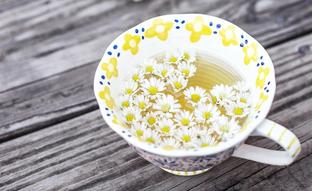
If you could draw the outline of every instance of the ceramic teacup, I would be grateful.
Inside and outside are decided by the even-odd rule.
[[[187,176],[202,173],[232,156],[274,165],[287,165],[293,162],[301,150],[300,143],[297,137],[286,128],[266,118],[272,103],[276,88],[274,68],[271,59],[263,47],[254,39],[240,28],[229,22],[212,16],[197,14],[180,14],[176,15],[166,15],[150,19],[130,29],[117,37],[108,47],[96,71],[94,81],[94,91],[101,113],[107,124],[130,144],[138,154],[155,165],[173,174]],[[129,132],[129,129],[120,122],[116,108],[118,104],[116,99],[120,93],[124,80],[135,67],[147,58],[164,51],[174,50],[181,47],[202,52],[215,62],[222,62],[227,69],[239,74],[251,88],[253,108],[241,130],[235,137],[225,142],[221,142],[217,146],[198,149],[187,149],[167,150],[155,145],[143,142]],[[282,147],[285,151],[277,151],[244,144],[244,141],[250,136],[261,136],[266,137],[274,141]]]

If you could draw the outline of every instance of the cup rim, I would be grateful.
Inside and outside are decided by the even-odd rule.
[[[97,78],[100,74],[101,67],[99,63],[95,72],[94,81],[94,92],[101,114],[108,126],[131,145],[138,148],[153,154],[165,156],[170,157],[179,157],[200,156],[213,155],[221,152],[231,148],[238,145],[246,140],[249,136],[267,116],[271,107],[275,94],[276,88],[276,84],[274,66],[270,57],[268,53],[259,42],[250,35],[245,31],[236,25],[224,19],[209,15],[194,13],[196,14],[171,14],[154,17],[146,20],[132,27],[121,34],[112,41],[108,47],[111,47],[116,41],[124,36],[128,31],[133,30],[139,25],[146,23],[158,18],[175,17],[183,16],[190,17],[200,16],[207,17],[214,20],[218,20],[233,25],[242,31],[259,46],[264,55],[268,59],[271,72],[273,73],[271,80],[271,96],[269,96],[264,107],[261,109],[262,111],[259,117],[250,122],[245,130],[237,134],[231,139],[225,142],[222,142],[216,146],[209,147],[197,149],[192,149],[188,150],[182,149],[170,150],[170,151],[159,148],[156,148],[152,145],[147,144],[142,142],[135,138],[130,139],[129,136],[121,131],[120,128],[124,128],[119,125],[112,123],[110,119],[106,116],[105,107],[101,105],[101,101],[98,95],[98,89],[96,85],[98,81]],[[108,50],[106,48],[105,54]]]

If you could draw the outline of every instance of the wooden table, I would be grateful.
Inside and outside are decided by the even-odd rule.
[[[134,2],[123,0],[116,1],[110,0],[101,1],[97,0],[1,0],[0,5],[0,185],[0,190],[130,190],[231,190],[312,190],[312,28],[312,0],[305,0],[261,0],[245,1],[193,0],[171,1],[167,0]],[[276,167],[235,158],[230,159],[205,174],[192,177],[178,177],[167,173],[149,163],[140,157],[115,133],[106,125],[100,114],[92,89],[93,76],[98,62],[107,46],[118,34],[140,22],[157,15],[173,13],[195,13],[193,12],[214,15],[231,21],[240,26],[262,43],[269,52],[276,68],[277,92],[269,118],[291,129],[300,139],[303,149],[297,161],[288,167]],[[249,143],[275,149],[280,149],[274,143],[265,139],[248,139]]]

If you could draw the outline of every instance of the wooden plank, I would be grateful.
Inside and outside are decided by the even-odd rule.
[[[291,0],[282,3],[266,0],[231,2],[214,0],[209,3],[203,0],[189,1],[144,1],[140,4],[127,1],[100,1],[90,0],[75,2],[77,1],[52,1],[46,4],[42,3],[34,12],[33,6],[18,7],[0,14],[0,46],[1,50],[0,57],[0,71],[5,71],[0,77],[0,92],[50,76],[79,66],[98,61],[109,42],[118,34],[139,22],[148,18],[161,14],[192,12],[198,12],[210,14],[222,17],[234,22],[256,37],[262,43],[266,46],[271,46],[284,40],[293,38],[300,34],[305,34],[312,30],[312,16],[311,0]],[[13,67],[32,75],[22,75],[11,67]],[[148,11],[136,11],[138,10],[150,10]]]

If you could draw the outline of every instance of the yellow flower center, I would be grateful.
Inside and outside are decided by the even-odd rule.
[[[215,104],[217,103],[217,99],[216,96],[212,96],[212,103]]]
[[[146,140],[146,142],[151,143],[155,143],[155,141],[153,137],[148,137]]]
[[[158,93],[158,88],[154,86],[151,86],[151,88],[150,86],[148,90],[151,95],[156,95],[154,94]]]
[[[132,48],[136,47],[137,44],[135,40],[130,40],[129,44],[131,48],[132,46]]]
[[[161,110],[164,112],[169,112],[170,108],[170,104],[164,104],[161,106]]]
[[[168,72],[167,70],[162,70],[161,73],[162,77],[166,77]]]
[[[130,113],[131,114],[127,114],[126,117],[127,122],[132,122],[135,118],[134,114]]]
[[[177,89],[181,89],[182,88],[182,84],[179,82],[174,82],[174,87]]]
[[[187,69],[183,69],[182,72],[182,74],[185,76],[189,76],[190,70],[186,68]]]
[[[132,94],[133,92],[134,91],[130,88],[126,88],[125,91],[126,94]]]
[[[123,101],[121,105],[123,106],[121,107],[129,107],[130,105],[129,101],[127,100],[128,101]]]
[[[141,109],[145,109],[146,105],[146,103],[142,101],[138,103],[138,107]]]
[[[156,32],[159,33],[163,33],[165,31],[165,27],[162,25],[158,25],[156,28]]]
[[[153,66],[149,65],[147,67],[146,65],[145,71],[148,73],[152,73],[154,70]]]
[[[249,57],[253,55],[254,53],[254,52],[253,48],[248,48],[247,50],[247,54]]]
[[[226,31],[225,35],[226,39],[231,39],[233,37],[233,33],[230,31]]]
[[[109,93],[105,93],[104,96],[105,100],[110,100],[111,98]]]
[[[147,121],[149,125],[153,125],[156,121],[156,118],[154,117],[149,117],[147,120]]]
[[[237,107],[235,107],[233,111],[234,114],[237,115],[242,115],[243,113],[243,108]]]
[[[229,128],[225,125],[223,126],[221,126],[220,129],[221,131],[226,133],[229,132]]]
[[[181,120],[181,124],[184,126],[185,126],[189,125],[190,121],[188,118],[184,118]]]
[[[202,29],[202,24],[198,22],[197,21],[194,25],[194,31],[196,32],[200,32]]]
[[[139,79],[139,75],[138,74],[134,74],[132,77],[132,78],[134,81],[138,81]]]
[[[245,98],[240,98],[240,102],[245,103],[247,103],[247,99]]]
[[[177,57],[176,57],[173,56],[169,58],[169,62],[176,62],[177,61]]]
[[[212,114],[211,112],[203,112],[202,117],[203,115],[203,118],[207,120],[207,119],[211,118]]]
[[[191,96],[191,100],[194,102],[196,102],[200,101],[201,97],[199,94],[192,94]]]
[[[184,53],[183,57],[184,55],[184,59],[189,60],[190,56],[188,53]]]
[[[161,130],[163,133],[169,133],[170,131],[170,127],[167,125],[166,125],[162,127]]]
[[[191,141],[191,137],[188,135],[183,135],[182,137],[182,141],[185,142],[190,142]]]
[[[208,147],[210,145],[207,143],[203,143],[199,146],[204,147]]]
[[[143,132],[144,134],[143,130],[139,129],[137,130],[136,131],[136,135],[139,137],[143,136]]]

